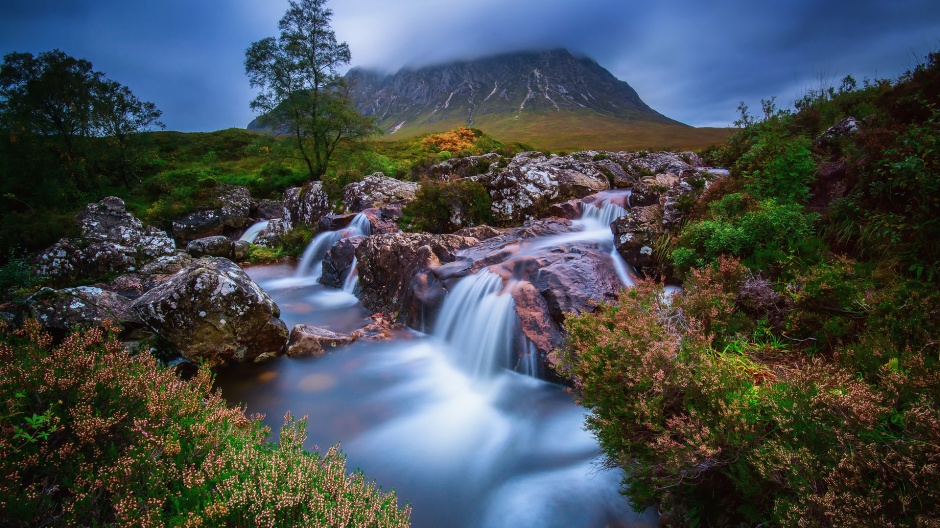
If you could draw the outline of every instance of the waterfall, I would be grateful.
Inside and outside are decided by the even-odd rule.
[[[486,270],[462,279],[446,298],[434,333],[445,340],[453,351],[453,360],[476,377],[487,379],[493,377],[500,367],[510,367],[510,360],[516,339],[517,320],[512,296],[504,286],[501,277]]]
[[[628,214],[627,210],[605,198],[599,205],[582,204],[582,216],[580,220],[586,232],[597,231],[600,236],[598,241],[604,246],[610,245],[609,253],[615,270],[623,286],[633,286],[635,282],[630,274],[626,263],[617,251],[613,239],[613,233],[609,226],[617,219]]]
[[[266,229],[269,224],[269,220],[264,220],[256,223],[249,227],[242,235],[239,240],[248,242],[253,243],[261,232]]]
[[[304,277],[313,277],[318,278],[322,273],[322,262],[325,257],[328,250],[342,237],[340,231],[327,231],[316,236],[307,246],[301,258],[301,260],[295,272],[295,277],[299,278]]]
[[[327,253],[339,239],[357,236],[366,236],[371,235],[371,225],[367,216],[360,212],[354,217],[346,228],[334,231],[326,231],[316,236],[308,245],[295,272],[295,278],[307,278],[318,279],[322,273],[322,263]]]
[[[354,257],[351,265],[350,270],[344,282],[343,291],[350,294],[354,294],[359,282],[359,279],[357,265],[357,259],[358,258]]]

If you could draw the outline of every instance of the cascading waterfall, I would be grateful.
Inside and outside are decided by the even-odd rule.
[[[516,335],[517,319],[514,309],[514,302],[508,287],[504,288],[502,278],[487,269],[479,273],[462,279],[450,293],[445,301],[434,333],[446,341],[455,354],[453,359],[478,379],[490,378],[502,367],[509,367]]]
[[[362,213],[358,213],[346,228],[335,231],[327,231],[318,235],[308,245],[303,254],[295,272],[295,278],[305,278],[318,279],[322,273],[322,263],[329,249],[340,239],[358,236],[367,236],[371,234],[371,225],[369,219]]]
[[[261,232],[268,227],[270,221],[266,220],[262,220],[254,224],[247,229],[240,238],[239,240],[248,242],[253,243]]]
[[[500,276],[485,269],[478,273],[460,280],[446,298],[434,333],[445,340],[453,351],[454,361],[463,366],[477,378],[491,377],[501,368],[507,368],[538,378],[540,361],[534,344],[519,333],[519,321],[514,309],[514,302],[510,293],[513,287],[512,281],[505,285]],[[524,258],[558,245],[580,242],[594,242],[609,253],[615,271],[623,284],[630,287],[634,284],[625,263],[615,249],[610,224],[618,218],[627,214],[627,210],[605,198],[599,205],[584,204],[581,219],[577,221],[579,231],[527,240],[510,260]],[[514,352],[518,353],[518,361],[513,365]]]
[[[344,281],[343,290],[345,292],[354,295],[359,282],[359,279],[357,265],[357,258],[354,256],[348,275]]]

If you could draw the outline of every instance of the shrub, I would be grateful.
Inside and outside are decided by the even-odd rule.
[[[434,152],[447,151],[452,153],[462,151],[471,148],[476,141],[477,135],[474,130],[468,127],[461,127],[452,131],[430,135],[423,139],[421,143],[421,148]]]
[[[482,184],[466,179],[460,179],[448,182],[441,182],[430,180],[424,181],[416,194],[416,199],[403,208],[404,215],[401,221],[404,226],[410,229],[435,233],[449,233],[464,227],[488,223],[492,221],[491,207],[492,199]]]
[[[643,281],[612,304],[601,304],[595,313],[567,318],[568,339],[564,349],[555,353],[559,372],[572,379],[578,400],[591,411],[586,425],[597,437],[610,463],[624,468],[624,492],[637,510],[657,503],[668,526],[758,524],[781,526],[928,526],[940,520],[940,410],[937,400],[940,372],[920,355],[906,353],[900,361],[887,350],[880,356],[888,360],[875,371],[872,384],[859,377],[850,365],[803,359],[784,348],[774,352],[746,341],[718,352],[709,345],[709,336],[697,321],[728,312],[724,294],[697,296],[699,300],[677,300],[672,307],[663,304],[661,287]],[[713,270],[711,286],[734,277],[738,270],[726,261],[727,278]],[[839,355],[847,361],[867,353],[855,348]]]
[[[0,418],[0,470],[5,477],[0,484],[0,517],[12,525],[234,526],[407,526],[408,508],[398,509],[394,493],[382,494],[359,473],[347,474],[343,457],[335,446],[324,455],[303,450],[306,420],[295,421],[288,413],[277,444],[267,441],[269,431],[257,417],[247,419],[242,408],[228,408],[218,392],[213,392],[211,371],[203,367],[192,381],[182,381],[147,354],[132,356],[123,350],[114,332],[98,328],[69,336],[56,347],[35,321],[29,321],[18,331],[0,333],[0,395],[4,410]]]
[[[686,271],[693,267],[703,267],[716,262],[721,255],[737,257],[746,260],[751,268],[764,269],[780,263],[795,254],[800,242],[812,236],[814,232],[813,225],[817,215],[806,212],[799,204],[778,202],[773,199],[764,200],[745,212],[748,202],[742,195],[731,194],[710,205],[710,218],[687,224],[679,238],[679,249],[673,250],[672,259],[678,270]]]

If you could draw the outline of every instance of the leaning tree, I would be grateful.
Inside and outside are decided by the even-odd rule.
[[[338,42],[330,24],[332,10],[324,8],[325,0],[291,0],[287,11],[279,23],[280,36],[266,38],[253,43],[246,52],[245,69],[253,88],[259,88],[260,92],[251,103],[251,109],[261,113],[260,122],[278,133],[288,134],[294,138],[301,159],[306,163],[311,179],[319,179],[326,171],[331,156],[341,141],[362,139],[376,131],[373,119],[362,116],[353,105],[347,84],[339,74],[339,68],[349,63],[351,59],[349,48],[345,42]]]

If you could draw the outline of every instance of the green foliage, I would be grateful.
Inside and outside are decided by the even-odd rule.
[[[403,208],[404,217],[400,220],[404,227],[417,231],[425,231],[433,233],[451,233],[463,227],[492,223],[491,209],[492,199],[482,184],[466,179],[458,179],[450,182],[442,182],[430,180],[424,181],[416,194],[416,199]]]
[[[41,278],[35,275],[32,267],[27,256],[14,250],[10,250],[5,263],[0,268],[0,302],[9,301],[18,302],[23,300],[41,282]]]
[[[722,254],[746,259],[757,270],[777,265],[795,254],[799,242],[804,240],[812,234],[815,215],[807,212],[798,204],[779,202],[771,198],[758,203],[750,209],[746,209],[748,197],[733,193],[710,205],[711,218],[691,223],[686,226],[679,238],[679,247],[672,252],[672,260],[678,270],[686,271],[693,267],[701,267],[716,262]]]
[[[816,170],[810,151],[810,139],[803,137],[785,139],[773,130],[761,134],[754,146],[739,158],[734,168],[748,184],[747,189],[755,196],[762,198],[772,198],[785,203],[805,203],[809,197],[809,184],[813,182]]]
[[[264,246],[260,246],[252,244],[249,248],[248,257],[248,262],[255,264],[267,264],[281,261],[289,255],[281,248],[269,248]]]
[[[296,421],[288,413],[277,443],[269,440],[269,431],[257,417],[247,419],[242,408],[229,408],[218,392],[212,390],[212,373],[203,367],[195,378],[186,382],[158,364],[150,354],[129,355],[111,330],[95,329],[71,335],[56,347],[34,320],[14,332],[0,327],[0,453],[0,471],[5,476],[0,483],[0,517],[10,526],[69,525],[94,526],[408,526],[409,507],[399,509],[394,493],[382,493],[360,473],[347,473],[344,457],[335,446],[323,454],[304,450],[306,418]]]

